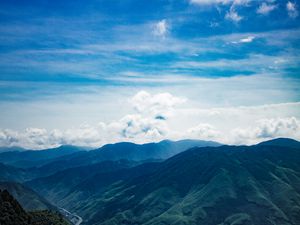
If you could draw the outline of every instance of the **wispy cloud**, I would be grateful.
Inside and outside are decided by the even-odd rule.
[[[193,4],[204,5],[217,4],[221,4],[225,5],[233,3],[232,4],[240,5],[244,5],[248,4],[251,0],[191,0],[189,1]]]
[[[271,12],[277,8],[277,5],[273,4],[269,4],[265,2],[263,2],[259,7],[257,10],[257,12],[258,14],[267,15]]]
[[[248,37],[240,39],[241,40],[235,41],[233,41],[231,42],[235,44],[240,43],[250,43],[256,38],[253,36],[248,36]]]
[[[226,13],[225,18],[226,19],[237,23],[241,21],[243,18],[243,17],[239,15],[234,6],[232,5],[229,11]]]
[[[286,7],[289,17],[294,18],[298,17],[299,12],[298,14],[298,12],[296,3],[292,3],[291,1],[288,1],[286,5]]]

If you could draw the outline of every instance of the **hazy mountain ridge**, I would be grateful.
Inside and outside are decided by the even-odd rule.
[[[82,147],[68,146],[62,146],[58,148],[35,151],[13,152],[0,153],[0,181],[12,181],[23,182],[38,178],[52,175],[57,172],[72,168],[100,163],[104,161],[121,160],[125,159],[131,161],[137,160],[141,163],[149,161],[153,161],[162,160],[166,154],[171,155],[185,150],[191,147],[198,146],[218,146],[218,143],[214,142],[195,140],[184,140],[175,142],[166,140],[158,143],[151,143],[139,145],[132,143],[121,143],[104,145],[104,146],[98,149],[89,151],[82,151]],[[24,168],[15,168],[19,166]],[[3,160],[5,164],[1,163]]]
[[[22,182],[26,180],[31,178],[32,176],[26,172],[26,170],[3,164],[4,163],[0,163],[0,181],[15,181]]]
[[[51,162],[51,160],[55,160],[57,158],[71,154],[76,153],[74,152],[84,151],[84,148],[75,146],[68,145],[64,145],[59,147],[50,149],[40,150],[36,150],[16,151],[12,151],[0,153],[0,162],[13,166],[17,167],[26,168],[37,166],[40,166],[47,163]]]
[[[16,152],[25,151],[28,150],[21,147],[16,146],[8,147],[2,146],[4,147],[0,147],[0,153],[9,152]]]
[[[32,168],[31,172],[36,174],[40,174],[44,176],[47,176],[66,169],[76,167],[89,165],[99,163],[105,161],[116,161],[125,159],[131,161],[138,161],[142,162],[147,161],[153,161],[162,160],[193,147],[200,146],[198,147],[213,146],[218,146],[222,145],[216,142],[196,140],[192,140],[170,141],[167,140],[156,143],[136,144],[127,142],[123,142],[114,144],[107,144],[100,148],[94,150],[88,151],[82,151],[56,158],[55,160],[37,168]]]

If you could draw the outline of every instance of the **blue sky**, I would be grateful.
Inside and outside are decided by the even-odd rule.
[[[299,62],[300,30],[299,1],[275,0],[154,0],[150,1],[138,0],[44,1],[2,1],[0,5],[0,103],[1,110],[0,127],[0,145],[19,145],[31,148],[40,148],[65,144],[75,144],[96,146],[122,140],[138,142],[155,141],[167,138],[177,139],[184,138],[213,139],[226,143],[252,143],[269,138],[284,136],[300,139],[300,93],[300,66]],[[139,102],[144,110],[137,110],[136,99],[145,99]]]

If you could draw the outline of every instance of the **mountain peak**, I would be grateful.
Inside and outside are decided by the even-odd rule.
[[[299,148],[300,148],[300,142],[296,140],[290,138],[286,138],[280,137],[282,138],[278,138],[262,142],[257,145],[261,145],[276,146],[284,147]]]

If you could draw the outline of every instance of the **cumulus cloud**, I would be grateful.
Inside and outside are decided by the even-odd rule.
[[[176,97],[169,93],[161,93],[153,95],[145,91],[141,91],[136,94],[136,95],[132,97],[129,101],[137,112],[143,114],[150,115],[155,117],[159,117],[160,116],[164,118],[165,118],[172,114],[174,107],[185,102],[186,98]]]
[[[34,149],[41,149],[55,147],[66,144],[71,144],[81,146],[99,146],[103,142],[104,128],[101,123],[93,126],[87,125],[83,125],[77,128],[63,130],[54,129],[49,131],[49,130],[37,128],[27,128],[21,131],[15,131],[7,129],[0,130],[0,146],[21,146],[25,148]]]
[[[256,126],[243,129],[233,129],[232,133],[235,143],[247,143],[251,144],[257,142],[268,139],[280,137],[289,137],[297,139],[300,137],[300,121],[294,117],[287,117],[285,118],[274,118],[258,120],[256,123]]]
[[[268,4],[264,2],[259,6],[258,10],[257,8],[257,13],[263,15],[267,15],[272,11],[275,9],[276,9],[277,5],[273,4]]]
[[[291,2],[290,0],[288,3],[287,1],[286,7],[289,17],[294,18],[296,18],[298,16],[298,12],[296,4]]]
[[[115,128],[118,128],[119,135],[123,138],[130,140],[131,139],[144,141],[147,140],[149,141],[158,140],[164,137],[168,134],[168,130],[169,130],[165,121],[166,120],[161,120],[156,118],[150,117],[143,117],[142,115],[136,114],[132,114],[134,115],[128,115],[124,117],[119,121],[109,125],[109,127],[115,126]]]
[[[159,93],[153,95],[145,91],[140,91],[129,100],[129,102],[136,113],[127,115],[118,120],[107,123],[100,122],[100,123],[94,125],[84,124],[77,128],[62,130],[55,129],[53,130],[49,130],[37,128],[28,128],[22,131],[16,131],[4,129],[0,131],[0,146],[21,146],[27,148],[40,149],[59,146],[60,145],[69,144],[85,146],[97,147],[107,143],[123,141],[131,141],[143,143],[143,142],[158,141],[166,138],[169,133],[169,129],[167,123],[168,117],[170,117],[177,106],[185,101],[185,98],[176,97],[169,93]]]
[[[166,35],[169,31],[169,26],[170,28],[169,24],[168,24],[166,19],[164,19],[160,21],[155,24],[154,23],[154,27],[153,31],[154,35],[162,37],[165,37]]]
[[[29,128],[17,131],[8,129],[0,129],[0,146],[20,146],[31,149],[42,149],[67,144],[83,146],[98,147],[104,144],[125,141],[140,143],[159,141],[165,139],[179,139],[188,138],[218,141],[227,144],[251,144],[268,139],[279,137],[288,137],[300,140],[300,122],[298,116],[300,112],[299,108],[300,102],[246,107],[204,108],[198,107],[186,108],[186,104],[180,105],[188,101],[185,98],[172,95],[171,93],[160,93],[154,94],[144,91],[140,91],[130,98],[126,104],[130,104],[132,108],[132,112],[118,119],[94,124],[84,124],[80,126],[67,129],[55,129]]]
[[[201,123],[196,126],[188,129],[186,134],[188,138],[200,139],[205,140],[215,140],[219,138],[220,138],[220,132],[213,126],[209,124],[205,123]]]

